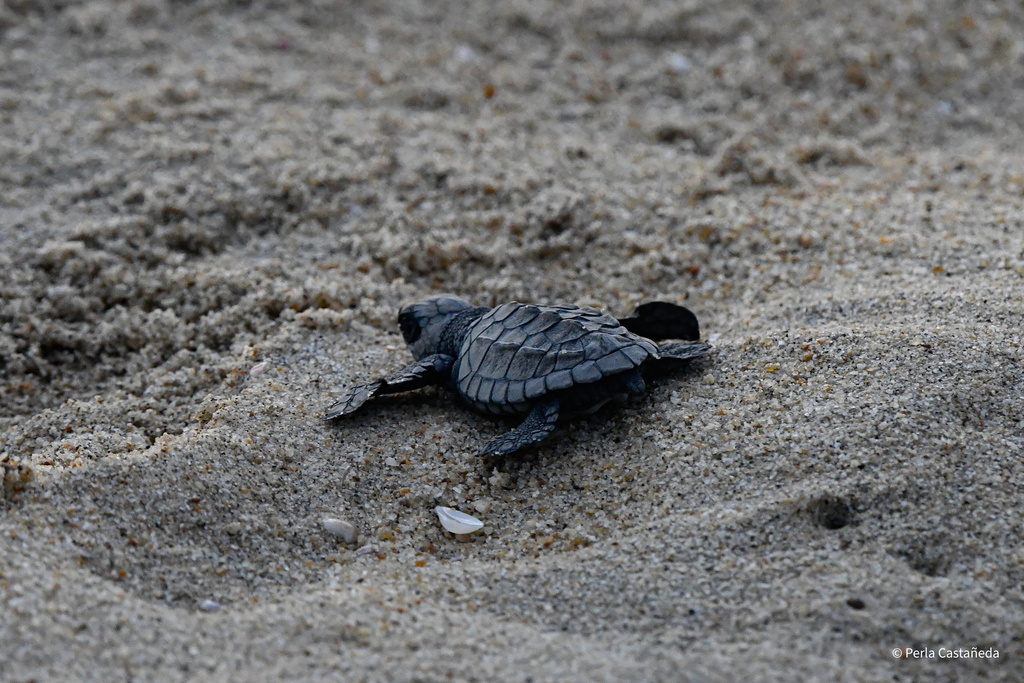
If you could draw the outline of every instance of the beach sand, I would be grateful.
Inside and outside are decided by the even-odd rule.
[[[4,680],[690,680],[1019,680],[1024,670],[1022,356],[1024,277],[1024,8],[1019,3],[903,2],[355,2],[45,2],[0,1],[0,455],[5,483],[0,508],[0,677]],[[600,306],[620,316],[645,300],[672,300],[694,310],[715,352],[688,371],[653,382],[645,399],[564,426],[532,453],[490,468],[473,456],[481,444],[510,426],[470,413],[438,389],[381,400],[337,424],[320,417],[345,388],[410,362],[394,317],[402,302],[450,291],[485,306],[511,300]],[[455,506],[483,520],[482,533],[458,539],[439,527],[434,506]],[[361,532],[351,545],[323,529],[324,518],[346,519]],[[948,659],[940,648],[989,651],[1000,656]],[[901,647],[934,652],[895,658]]]

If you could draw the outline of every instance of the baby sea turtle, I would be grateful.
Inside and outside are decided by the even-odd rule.
[[[390,376],[354,386],[324,414],[329,419],[353,413],[371,397],[407,391],[433,385],[447,386],[474,410],[491,415],[525,415],[524,421],[516,428],[490,441],[477,455],[503,456],[540,441],[553,431],[557,419],[593,413],[610,401],[620,403],[645,391],[643,373],[657,366],[682,365],[710,351],[710,346],[699,341],[699,324],[694,314],[682,306],[656,301],[639,306],[631,317],[619,320],[598,310],[568,305],[535,305],[511,302],[493,308],[476,307],[453,295],[437,295],[403,307],[397,317],[401,332],[417,362]],[[677,339],[686,341],[658,345],[654,340]]]

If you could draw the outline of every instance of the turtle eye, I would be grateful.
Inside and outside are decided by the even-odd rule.
[[[421,336],[421,327],[412,312],[406,311],[400,314],[398,320],[399,326],[406,344],[412,344]]]

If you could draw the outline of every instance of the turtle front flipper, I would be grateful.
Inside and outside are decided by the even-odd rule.
[[[545,438],[554,430],[559,414],[559,400],[552,400],[536,406],[518,427],[490,441],[477,455],[482,456],[506,456],[532,444],[539,442]]]
[[[454,359],[448,355],[437,354],[428,356],[390,376],[354,386],[339,400],[328,408],[324,416],[326,420],[353,413],[372,397],[409,391],[433,385],[443,385],[449,380],[451,369]]]
[[[677,339],[696,341],[700,339],[699,323],[695,315],[684,307],[666,302],[656,301],[639,305],[629,318],[620,319],[619,323],[629,331],[652,340]]]

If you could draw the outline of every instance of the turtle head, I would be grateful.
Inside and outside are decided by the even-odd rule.
[[[398,321],[402,334],[414,357],[418,360],[440,351],[443,333],[449,322],[459,313],[471,308],[470,303],[451,295],[437,295],[402,307],[399,312]]]

